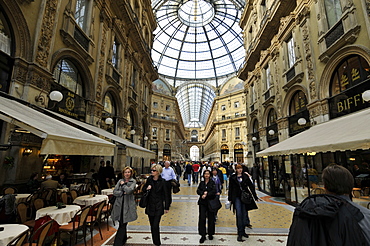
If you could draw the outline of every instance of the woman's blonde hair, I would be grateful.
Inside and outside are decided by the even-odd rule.
[[[122,173],[122,174],[124,178],[124,173],[126,170],[130,170],[131,173],[130,178],[132,178],[133,174],[133,169],[132,168],[127,166],[128,167],[123,168]]]
[[[163,169],[161,165],[157,164],[153,164],[151,167],[151,168],[155,168],[158,172],[160,174],[161,174]]]

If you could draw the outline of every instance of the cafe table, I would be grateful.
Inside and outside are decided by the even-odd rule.
[[[107,195],[97,195],[93,196],[89,195],[83,195],[85,196],[80,196],[76,198],[73,202],[75,204],[81,205],[83,206],[87,206],[91,205],[91,206],[95,205],[95,204],[105,200],[108,202],[109,200]]]
[[[110,188],[112,189],[105,189],[101,190],[101,194],[104,195],[112,195],[113,193],[114,188]]]
[[[0,227],[2,227],[5,229],[2,231],[0,231],[0,245],[6,245],[12,240],[19,235],[28,229],[29,229],[28,226],[20,224],[0,224]]]
[[[67,207],[63,208],[60,208],[60,209],[56,206],[51,206],[43,208],[40,209],[36,211],[36,215],[35,220],[36,220],[47,215],[51,218],[55,220],[59,225],[65,225],[69,223],[77,212],[81,209],[81,207],[77,205],[64,205]]]

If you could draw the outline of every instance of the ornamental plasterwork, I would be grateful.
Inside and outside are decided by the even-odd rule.
[[[365,0],[365,3],[368,16],[370,16],[370,0]]]
[[[42,22],[41,31],[38,42],[37,49],[36,62],[42,66],[45,67],[47,66],[47,61],[49,56],[52,36],[53,34],[53,28],[56,16],[57,6],[57,0],[48,0],[46,3],[44,16]]]
[[[26,67],[22,66],[20,64],[16,66],[14,66],[15,72],[14,70],[15,78],[16,80],[20,82],[25,83],[27,80],[27,73],[28,71]]]
[[[102,87],[104,75],[105,56],[105,52],[107,39],[106,35],[107,31],[105,25],[103,25],[102,32],[102,41],[100,49],[100,54],[98,72],[98,76],[96,92],[96,100],[100,101],[101,99]]]

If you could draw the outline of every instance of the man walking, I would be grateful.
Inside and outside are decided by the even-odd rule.
[[[162,177],[165,181],[165,188],[167,192],[166,193],[169,197],[168,196],[169,205],[171,205],[172,201],[172,191],[171,180],[175,179],[176,181],[176,175],[172,167],[170,167],[170,163],[169,161],[165,161],[163,170],[161,174]]]

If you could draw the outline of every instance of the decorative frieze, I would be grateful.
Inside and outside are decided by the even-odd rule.
[[[53,35],[53,28],[56,16],[57,9],[57,5],[58,1],[56,0],[48,0],[46,3],[44,15],[42,22],[41,30],[38,42],[37,49],[36,62],[42,66],[47,68],[47,63],[50,53],[51,43]]]

